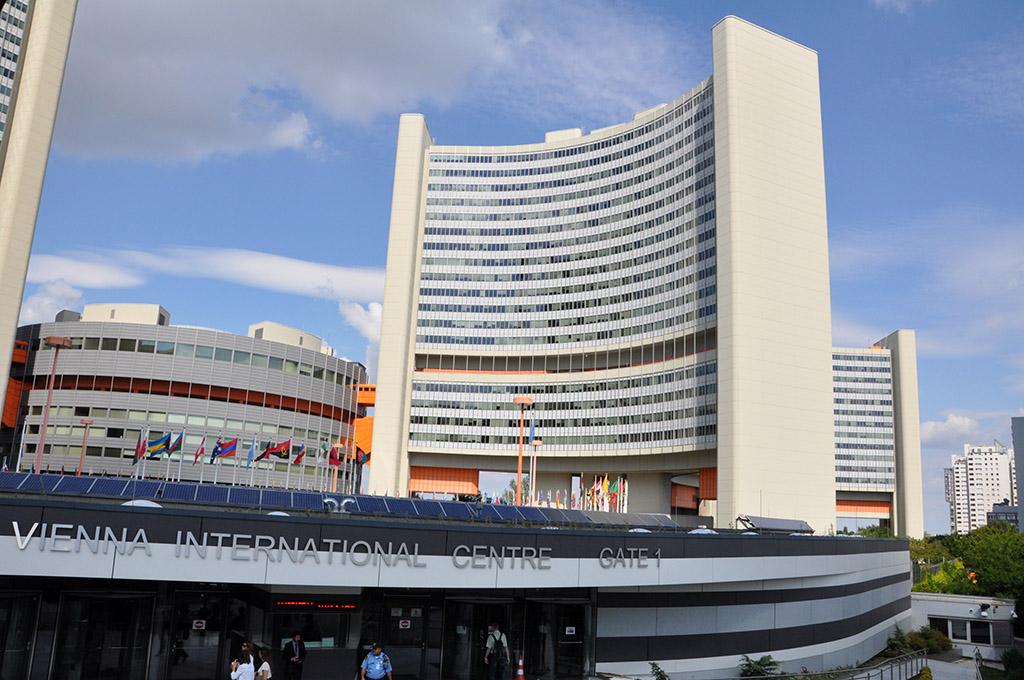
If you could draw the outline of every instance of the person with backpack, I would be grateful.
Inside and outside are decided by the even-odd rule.
[[[497,623],[492,623],[488,628],[488,633],[486,641],[486,651],[484,657],[484,662],[487,666],[488,680],[502,680],[510,663],[510,655],[507,638]]]

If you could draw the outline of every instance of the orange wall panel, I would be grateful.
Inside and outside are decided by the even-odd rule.
[[[699,496],[701,500],[717,500],[717,468],[710,467],[708,468],[701,468],[699,472]]]
[[[693,486],[672,484],[671,504],[673,508],[697,509],[699,505],[698,498],[699,488]]]
[[[410,466],[409,492],[461,494],[475,495],[479,493],[479,471],[471,469],[417,466]]]

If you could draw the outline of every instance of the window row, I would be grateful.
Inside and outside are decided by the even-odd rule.
[[[466,213],[451,213],[429,212],[425,215],[428,221],[473,222],[485,221],[502,222],[537,220],[579,215],[611,209],[617,206],[634,204],[648,197],[657,195],[674,186],[688,180],[697,174],[714,166],[714,157],[710,156],[681,172],[668,178],[656,185],[625,195],[595,203],[532,212]],[[712,173],[704,177],[702,182],[695,182],[663,200],[674,202],[714,182],[714,177]],[[576,228],[571,224],[561,226],[562,230]]]
[[[666,392],[583,401],[563,402],[538,402],[531,406],[530,412],[559,411],[573,412],[598,409],[621,409],[665,403],[673,403],[697,396],[697,387],[689,387]],[[413,399],[411,403],[412,408],[428,408],[451,409],[461,411],[471,411],[475,410],[491,412],[507,411],[516,416],[515,422],[518,423],[519,406],[509,402],[484,402]],[[676,407],[671,412],[685,418],[713,415],[717,413],[717,405],[713,402],[685,408]]]
[[[891,363],[890,355],[887,353],[883,354],[878,352],[878,354],[868,355],[855,354],[851,355],[847,354],[833,354],[832,359],[836,361],[874,362],[878,362]]]
[[[593,259],[623,252],[638,250],[683,234],[691,228],[706,223],[714,218],[714,210],[712,209],[686,222],[679,223],[669,229],[648,237],[594,250],[533,257],[495,258],[456,258],[430,257],[424,250],[423,265],[502,266],[515,266],[560,263]],[[647,222],[634,224],[627,227],[630,233],[642,233],[653,230],[653,228],[687,216],[692,212],[696,204],[690,203],[669,211]],[[676,201],[667,199],[656,203],[638,207],[619,214],[578,223],[579,228],[596,226],[628,219],[657,210]]]
[[[295,374],[329,382],[345,387],[350,387],[356,384],[355,378],[327,368],[289,359],[245,351],[219,347],[178,342],[143,339],[104,337],[71,337],[70,350],[95,350],[129,352],[211,360],[238,365],[282,371],[289,374]],[[39,338],[36,342],[36,349],[41,350],[47,349],[44,338]]]
[[[428,194],[427,205],[490,207],[534,205],[572,201],[618,191],[666,175],[682,165],[691,161],[714,148],[713,138],[707,140],[660,167],[612,183],[567,193],[535,196],[520,196],[509,198],[476,198],[432,197],[430,193],[443,192],[457,192],[512,191],[521,194],[541,188],[527,184],[511,185],[499,185],[491,189],[491,185],[471,184],[428,184]],[[563,182],[578,184],[624,173],[636,164],[632,164],[588,175],[540,183],[545,185],[566,186]],[[651,157],[638,162],[646,165],[651,162]]]
[[[641,153],[648,149],[655,147],[682,133],[704,118],[711,115],[712,108],[703,109],[674,128],[630,147],[624,148],[602,155],[574,162],[555,165],[506,169],[442,169],[430,168],[429,177],[520,177],[546,175],[573,171],[603,165]],[[686,137],[691,138],[704,132],[704,125]]]
[[[535,319],[505,318],[499,320],[454,318],[418,318],[417,326],[421,328],[486,329],[521,329],[554,328],[592,325],[596,323],[616,322],[643,317],[679,307],[691,306],[694,302],[692,294],[689,296],[683,295],[654,304],[588,316]]]
[[[717,366],[716,362],[708,362],[678,370],[615,380],[593,381],[553,384],[492,384],[468,383],[413,382],[413,392],[468,394],[522,395],[571,394],[606,391],[621,393],[627,390],[658,385],[665,385],[716,374]],[[706,393],[713,393],[715,384],[711,383],[712,390]]]
[[[423,303],[418,304],[418,312],[440,312],[466,314],[515,314],[552,312],[610,306],[640,300],[670,292],[686,285],[681,279],[674,279],[657,286],[587,299],[574,299],[536,304],[482,305],[477,304]],[[712,284],[681,296],[684,302],[690,302],[714,295],[716,286]],[[594,286],[584,285],[580,287],[587,291],[600,290]],[[557,289],[562,296],[567,292]]]
[[[652,227],[663,222],[649,220],[644,222],[629,224],[610,231],[602,231],[580,236],[540,241],[507,241],[507,235],[499,235],[495,241],[482,243],[460,241],[448,242],[426,241],[423,247],[424,251],[470,251],[485,252],[534,251],[558,248],[567,248],[613,240],[648,231]],[[715,195],[713,188],[701,193],[690,203],[679,206],[674,212],[674,216],[681,217],[715,202]],[[685,188],[687,196],[713,182],[713,177],[706,177],[695,184]],[[549,232],[559,234],[583,229],[580,222],[559,225],[559,229]],[[625,213],[621,213],[608,218],[621,218]],[[637,209],[640,214],[649,211]]]
[[[714,237],[715,230],[714,226],[687,240],[682,247],[674,245],[656,253],[657,257],[636,259],[623,262],[616,262],[560,272],[556,271],[495,273],[421,272],[421,281],[496,282],[518,282],[536,280],[548,280],[586,277],[628,269],[630,273],[621,278],[598,281],[546,287],[515,289],[489,288],[420,288],[421,294],[457,297],[504,297],[558,295],[585,292],[629,285],[666,275],[692,265],[692,261],[680,260],[667,263],[651,269],[636,271],[645,262],[657,261],[692,248],[692,241],[695,237],[697,244]],[[683,285],[692,283],[700,277],[693,274],[684,277]],[[701,237],[710,234],[706,239]]]
[[[416,353],[414,370],[418,372],[441,372],[445,371],[503,373],[567,373],[597,371],[639,366],[650,367],[657,363],[694,355],[716,349],[716,328],[709,328],[665,340],[648,341],[635,346],[619,349],[539,355],[496,356],[492,355],[464,355],[425,353]]]
[[[716,425],[711,424],[692,427],[658,431],[650,431],[604,435],[567,436],[553,435],[544,437],[544,446],[581,446],[605,444],[625,444],[671,442],[706,437],[713,437],[716,433]],[[462,443],[512,446],[518,444],[518,437],[488,434],[454,433],[434,433],[410,432],[409,436],[410,442]]]
[[[704,102],[711,106],[713,89],[709,85],[701,91],[651,122],[616,136],[590,143],[550,151],[515,154],[502,154],[490,155],[478,154],[432,153],[430,157],[431,162],[446,163],[514,163],[559,158],[588,153],[606,148],[644,136],[670,123]]]
[[[673,409],[668,411],[650,412],[617,416],[531,419],[531,425],[539,429],[545,434],[552,429],[571,427],[591,427],[631,425],[687,419],[682,410]],[[439,425],[457,427],[482,427],[519,429],[519,417],[498,418],[414,415],[410,417],[410,425]]]
[[[713,304],[664,319],[635,326],[559,335],[523,336],[473,336],[451,335],[416,335],[416,342],[420,344],[449,345],[470,345],[511,346],[541,344],[565,344],[599,340],[607,340],[651,333],[673,328],[704,319],[709,319],[715,315],[717,306]]]

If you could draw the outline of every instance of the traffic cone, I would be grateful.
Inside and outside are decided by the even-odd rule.
[[[518,658],[517,668],[516,675],[518,679],[524,677],[524,663],[523,659],[520,655]]]

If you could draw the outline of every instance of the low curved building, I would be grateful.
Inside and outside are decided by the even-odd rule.
[[[41,442],[48,382],[56,353],[53,399],[46,425],[42,468],[53,471],[77,469],[84,436],[86,440],[84,473],[125,474],[136,471],[133,463],[140,434],[153,441],[165,433],[184,434],[184,449],[147,462],[147,475],[226,481],[236,478],[247,462],[249,447],[255,440],[257,450],[292,439],[292,461],[303,443],[311,453],[300,466],[272,457],[256,465],[259,483],[315,486],[324,470],[317,468],[317,451],[350,440],[354,421],[365,410],[357,404],[357,386],[367,380],[364,366],[322,352],[319,338],[297,331],[289,336],[274,324],[274,337],[295,338],[295,345],[207,329],[169,325],[170,315],[158,305],[88,305],[81,319],[23,326],[17,332],[19,348],[12,366],[8,402],[17,418],[7,433],[5,452],[8,468],[32,469]],[[239,440],[234,458],[224,458],[211,468],[208,462],[217,438]],[[57,352],[47,338],[66,338],[68,346]],[[205,440],[205,457],[193,465],[195,451]],[[264,322],[249,329],[257,337],[270,326]],[[83,419],[91,420],[87,438]],[[315,347],[297,346],[300,338]],[[247,468],[244,479],[248,482],[252,473]]]

